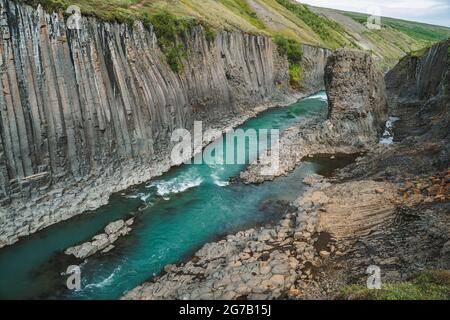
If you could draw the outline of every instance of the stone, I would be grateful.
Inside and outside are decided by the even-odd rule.
[[[111,244],[110,245],[106,247],[106,248],[102,250],[102,253],[107,253],[113,249],[115,248],[115,246]]]
[[[176,265],[172,264],[167,264],[169,265],[164,266],[163,271],[164,269],[164,272],[168,273],[173,272],[177,269]]]
[[[239,253],[239,258],[242,260],[246,260],[250,258],[252,256],[249,254],[244,252],[240,252],[242,253]]]
[[[266,263],[261,263],[260,268],[260,274],[264,275],[270,273],[272,269],[270,265]]]
[[[273,287],[283,287],[284,285],[284,276],[280,274],[275,274],[277,275],[273,275],[270,279],[269,282],[272,288]]]
[[[330,252],[323,250],[319,252],[319,254],[322,258],[326,258],[325,259],[330,257]]]
[[[284,275],[289,273],[289,265],[286,263],[279,263],[281,264],[276,264],[276,265],[272,267],[272,273],[275,274],[282,274]]]
[[[116,233],[121,229],[124,227],[125,223],[123,220],[119,220],[111,223],[106,226],[105,229],[106,234],[110,235]]]

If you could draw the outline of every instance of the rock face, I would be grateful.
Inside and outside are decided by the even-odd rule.
[[[395,125],[395,134],[398,140],[412,135],[418,137],[423,135],[422,139],[426,141],[434,140],[438,137],[446,137],[449,131],[450,89],[450,58],[449,49],[450,39],[430,47],[420,54],[406,57],[399,62],[397,66],[387,73],[386,80],[388,98],[392,113],[398,116],[401,120]],[[450,163],[448,159],[441,157],[443,168]],[[450,152],[449,146],[446,153]]]
[[[357,125],[360,133],[364,133],[368,135],[380,133],[387,119],[387,106],[384,79],[382,73],[377,70],[370,55],[355,51],[346,49],[338,49],[333,55],[329,57],[325,70],[325,75],[324,79],[328,98],[328,107],[329,109],[328,118],[334,124]]]
[[[390,99],[395,99],[397,103],[425,100],[443,93],[445,88],[447,88],[447,95],[449,89],[444,80],[448,72],[448,61],[449,57],[448,48],[450,40],[447,40],[432,46],[420,54],[405,57],[391,70],[386,75],[386,80],[387,92]]]
[[[378,143],[380,135],[387,119],[387,106],[384,80],[381,73],[376,69],[375,64],[368,53],[345,49],[338,49],[328,57],[327,64],[325,68],[325,83],[329,104],[329,111],[327,117],[291,128],[281,136],[279,148],[279,165],[274,174],[268,175],[263,173],[263,166],[255,162],[244,172],[239,176],[247,183],[256,183],[271,180],[277,176],[284,175],[295,168],[298,163],[307,155],[322,153],[328,154],[337,153],[354,153],[366,151]]]
[[[315,47],[307,45],[302,45],[302,50],[303,54],[302,58],[303,84],[308,90],[313,91],[317,91],[318,88],[325,89],[324,78],[324,72],[328,57],[332,54],[332,51],[324,48],[319,47]]]
[[[290,91],[287,59],[278,55],[275,44],[267,37],[234,32],[218,32],[214,40],[207,40],[201,27],[191,28],[178,38],[185,49],[184,71],[178,74],[171,70],[158,46],[154,32],[137,21],[133,26],[101,22],[93,18],[83,17],[81,30],[68,29],[62,15],[52,14],[7,0],[0,0],[1,11],[0,24],[0,104],[0,247],[13,243],[20,237],[87,210],[94,209],[106,203],[110,194],[158,175],[170,168],[169,154],[171,149],[170,134],[176,127],[191,129],[194,120],[203,120],[204,128],[210,127],[220,129],[238,124],[263,107],[294,102],[298,95]],[[310,73],[320,78],[323,55],[319,58],[318,68],[314,68],[314,57],[307,54]],[[323,85],[315,80],[306,79],[305,87],[313,91],[323,89]]]

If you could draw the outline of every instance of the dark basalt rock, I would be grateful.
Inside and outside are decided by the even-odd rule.
[[[382,73],[377,69],[369,54],[358,51],[346,49],[338,49],[334,54],[329,57],[326,65],[324,78],[328,99],[329,110],[328,117],[333,123],[346,123],[359,126],[359,129],[368,134],[380,133],[387,119],[387,105],[384,81]]]

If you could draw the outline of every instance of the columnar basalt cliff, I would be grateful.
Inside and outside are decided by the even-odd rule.
[[[324,78],[328,99],[328,106],[329,110],[328,117],[329,121],[335,126],[341,126],[343,132],[350,130],[357,134],[369,143],[378,141],[377,139],[382,130],[387,119],[387,106],[384,79],[380,71],[378,71],[371,57],[367,54],[361,54],[360,52],[342,49],[335,52],[328,60],[326,65]]]
[[[323,89],[325,88],[324,79],[324,74],[325,66],[327,62],[327,58],[332,54],[332,51],[324,48],[311,46],[307,45],[302,45],[302,51],[303,55],[302,60],[303,82],[307,90],[315,91],[319,88]]]
[[[207,40],[202,27],[194,27],[179,36],[178,42],[186,49],[183,72],[177,73],[172,71],[158,45],[155,33],[138,22],[131,25],[102,22],[94,18],[82,17],[81,29],[68,29],[62,14],[50,14],[38,9],[5,0],[0,0],[0,59],[0,247],[16,242],[19,237],[27,235],[54,223],[105,204],[111,193],[122,190],[131,185],[143,182],[169,169],[170,132],[177,127],[191,128],[194,120],[205,120],[203,125],[220,129],[236,125],[266,107],[292,102],[300,95],[289,89],[288,63],[286,57],[279,56],[276,46],[269,37],[235,32],[219,31],[213,40]],[[323,75],[321,56],[317,69],[310,65],[307,74],[313,75],[311,80],[306,76],[304,87],[311,91],[323,90],[323,85],[318,81]]]
[[[395,103],[399,103],[417,101],[422,101],[444,93],[445,82],[443,80],[447,73],[449,54],[448,48],[450,40],[441,42],[426,49],[421,53],[417,53],[405,57],[391,70],[386,74],[386,83],[388,96]]]

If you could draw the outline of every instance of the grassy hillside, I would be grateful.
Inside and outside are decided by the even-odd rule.
[[[415,39],[419,39],[425,41],[435,42],[450,37],[450,28],[432,25],[423,23],[407,21],[393,18],[383,17],[381,21],[383,26],[388,29],[389,27],[402,32],[411,37]],[[362,24],[364,24],[367,20],[368,16],[367,14],[341,11],[339,12],[349,17]]]
[[[212,37],[217,29],[240,30],[250,33],[257,33],[292,41],[333,49],[341,47],[355,48],[371,52],[384,69],[393,65],[401,57],[409,52],[418,50],[434,42],[450,37],[450,28],[434,26],[389,18],[382,18],[383,26],[381,30],[369,30],[364,24],[368,15],[307,6],[292,0],[17,0],[36,6],[39,2],[49,11],[66,9],[70,4],[79,5],[83,14],[96,16],[104,20],[132,23],[136,18],[156,26],[157,36],[167,37],[161,44],[172,54],[175,65],[179,59],[178,50],[170,41],[174,34],[192,25],[201,24],[207,28]]]

